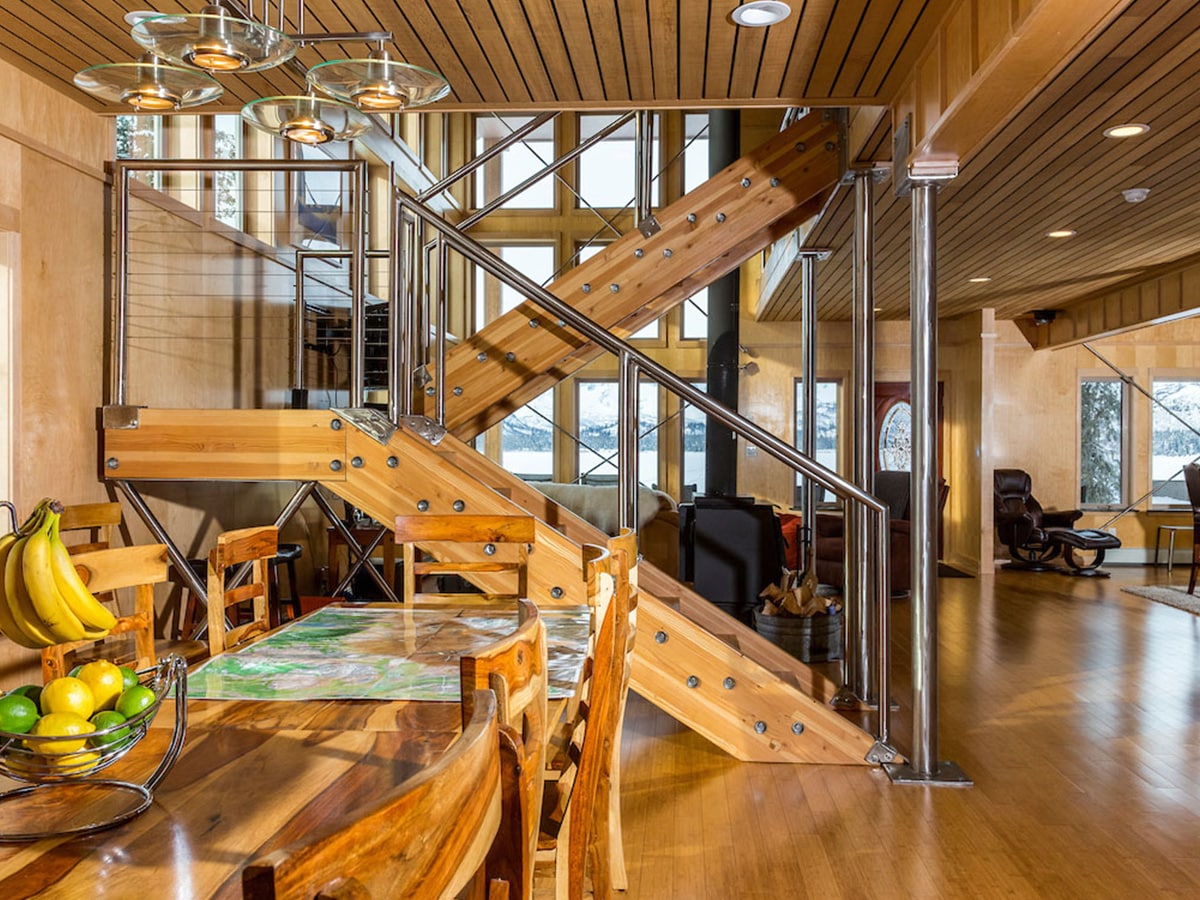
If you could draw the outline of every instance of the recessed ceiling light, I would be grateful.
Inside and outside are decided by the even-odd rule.
[[[1122,195],[1125,201],[1129,203],[1140,203],[1146,200],[1151,190],[1147,188],[1132,188],[1122,191]]]
[[[1045,236],[1051,238],[1067,238],[1075,236],[1078,233],[1074,230],[1068,229],[1060,229],[1046,232]]]
[[[968,279],[969,283],[987,283],[993,280],[990,276],[980,276],[978,277],[973,277]]]
[[[776,24],[787,18],[791,13],[791,9],[788,4],[777,0],[751,0],[735,8],[731,13],[731,18],[736,25],[751,27],[764,27]]]
[[[1150,129],[1149,125],[1141,123],[1128,123],[1113,126],[1108,128],[1103,131],[1103,136],[1111,138],[1124,138],[1138,136],[1147,133]]]

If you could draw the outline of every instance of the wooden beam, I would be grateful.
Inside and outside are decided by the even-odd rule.
[[[1179,264],[1162,268],[1149,277],[1127,282],[1112,289],[1095,293],[1056,311],[1053,321],[1040,325],[1035,324],[1031,317],[1014,320],[1023,335],[1034,349],[1057,348],[1105,337],[1200,314],[1200,257],[1191,256]]]
[[[961,0],[944,19],[892,104],[894,123],[912,115],[912,149],[908,160],[957,160],[961,168],[1058,72],[1084,47],[1090,38],[1118,17],[1133,0],[1035,0],[1031,3],[1000,2],[996,0]]]

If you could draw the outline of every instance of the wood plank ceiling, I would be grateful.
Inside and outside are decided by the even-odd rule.
[[[1161,268],[1200,255],[1200,183],[1193,177],[1200,163],[1200,145],[1193,130],[1200,124],[1200,95],[1195,91],[1200,47],[1200,4],[1167,0],[1136,0],[993,138],[938,195],[939,313],[945,317],[990,306],[1000,318],[1030,318],[1033,309],[1062,309],[1074,301],[1112,286],[1143,281]],[[896,196],[889,180],[876,188],[876,305],[882,318],[908,318],[910,202]],[[835,254],[819,267],[819,316],[823,319],[849,319],[851,310],[853,188],[843,188],[835,204],[808,239],[809,245],[834,247]],[[799,285],[792,283],[760,317],[788,321],[799,318]],[[1121,122],[1150,123],[1152,130],[1144,136],[1120,140],[1103,137],[1103,129]],[[1151,191],[1143,203],[1127,203],[1121,192],[1134,187]],[[1076,236],[1059,240],[1045,237],[1053,229],[1074,229]],[[971,283],[970,278],[991,278],[987,283]]]
[[[1137,279],[1200,253],[1200,186],[1190,178],[1200,158],[1191,130],[1200,120],[1200,93],[1190,89],[1200,72],[1200,5],[1192,0],[1136,0],[1014,117],[939,195],[940,311],[945,316],[992,305],[1001,318],[1022,317],[1035,308],[1056,308],[1105,287]],[[453,93],[428,111],[473,110],[886,104],[893,98],[954,0],[810,0],[792,3],[793,16],[770,29],[735,28],[729,20],[731,0],[308,0],[303,30],[316,33],[391,30],[393,56],[445,74]],[[128,11],[198,12],[203,0],[4,0],[0,7],[0,57],[100,112],[114,112],[72,86],[74,72],[96,63],[132,60],[139,51],[121,17]],[[878,186],[877,305],[883,318],[907,316],[909,204],[886,183]],[[365,56],[366,45],[347,42],[304,46],[299,63],[241,77],[221,76],[227,95],[205,112],[233,111],[256,97],[299,92],[304,68],[326,59]],[[851,192],[846,190],[808,240],[837,250],[820,268],[822,319],[849,317]],[[1121,142],[1101,137],[1103,127],[1130,120],[1151,123],[1150,134]],[[788,320],[798,317],[797,291],[784,291],[760,316]],[[1151,189],[1144,204],[1126,204],[1120,191],[1136,186]],[[299,31],[296,0],[286,0],[286,31]],[[1056,227],[1076,229],[1076,237],[1054,242],[1043,234]],[[890,156],[886,135],[875,158]]]
[[[893,93],[931,36],[951,0],[814,0],[794,4],[795,13],[773,28],[737,28],[728,17],[735,0],[360,0],[307,0],[303,31],[316,34],[390,30],[392,56],[444,74],[453,91],[438,109],[701,107],[758,104],[777,106],[876,102]],[[71,85],[73,74],[86,66],[135,58],[140,51],[122,18],[127,11],[152,10],[163,13],[199,12],[204,0],[5,0],[0,11],[0,56],[100,111],[104,107]],[[227,92],[216,111],[230,111],[259,96],[295,92],[304,79],[287,67],[239,77],[221,76]],[[308,45],[296,57],[306,68],[327,59],[365,56],[370,47],[351,42]],[[297,0],[284,0],[286,30],[299,31]],[[274,1],[265,18],[270,25],[279,21]],[[242,0],[262,19],[262,3]]]

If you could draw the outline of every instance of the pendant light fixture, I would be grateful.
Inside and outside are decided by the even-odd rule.
[[[392,113],[438,100],[449,94],[449,85],[442,76],[414,65],[392,60],[381,46],[366,59],[333,60],[315,65],[308,72],[307,81],[313,87],[337,99],[351,103],[366,112]]]
[[[200,14],[151,16],[140,19],[131,29],[133,39],[154,54],[178,64],[218,73],[258,71],[280,65],[293,57],[299,44],[283,31],[259,22],[234,16],[221,6],[214,4],[205,7]]]
[[[136,112],[159,113],[191,108],[217,99],[223,92],[222,86],[210,76],[194,69],[170,65],[151,54],[146,54],[136,62],[101,64],[84,69],[74,76],[74,83],[82,89],[108,102],[125,104]]]
[[[285,0],[277,0],[278,28],[266,24],[268,0],[262,2],[262,22],[253,19],[253,0],[248,15],[232,0],[206,5],[199,14],[163,14],[147,11],[126,14],[133,39],[150,52],[137,63],[95,65],[76,74],[75,84],[107,101],[123,103],[140,112],[164,112],[192,107],[219,97],[223,91],[210,74],[251,73],[277,66],[292,59],[299,47],[314,43],[359,41],[379,44],[367,59],[334,60],[316,65],[307,73],[308,95],[265,97],[244,105],[241,115],[251,126],[305,145],[353,139],[372,125],[364,113],[392,113],[439,100],[450,92],[443,77],[421,67],[389,59],[383,45],[393,37],[390,32],[304,34],[305,0],[298,0],[295,18],[301,33],[288,35],[283,30]],[[317,97],[317,90],[335,99]]]
[[[350,140],[364,133],[371,125],[370,120],[353,105],[336,100],[321,98],[311,92],[307,95],[268,97],[246,103],[241,112],[242,118],[251,125],[263,131],[277,135],[287,140],[308,145],[316,145],[334,141]]]

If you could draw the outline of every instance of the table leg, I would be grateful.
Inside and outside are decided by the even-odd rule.
[[[1167,562],[1168,576],[1169,580],[1172,572],[1175,541],[1176,529],[1170,528],[1168,531],[1168,558]]]
[[[1159,564],[1159,559],[1160,543],[1162,530],[1162,526],[1158,526],[1156,529],[1156,541],[1154,551],[1153,564],[1156,568]]]

